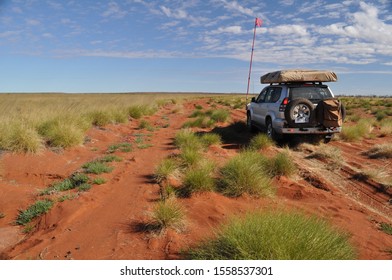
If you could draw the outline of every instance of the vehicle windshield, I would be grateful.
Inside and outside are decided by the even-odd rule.
[[[331,92],[327,86],[321,85],[302,85],[300,86],[290,87],[290,100],[301,98],[304,98],[316,103],[322,100],[333,97]]]

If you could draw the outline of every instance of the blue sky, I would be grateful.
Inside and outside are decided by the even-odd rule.
[[[392,95],[392,4],[390,0],[361,1],[353,0],[342,1],[252,0],[239,1],[223,0],[190,0],[186,1],[168,0],[110,0],[106,1],[92,0],[0,0],[0,92],[184,92],[246,92],[255,16],[261,18],[264,22],[257,30],[250,93],[259,92],[263,86],[259,82],[259,77],[267,72],[281,69],[296,68],[329,69],[337,73],[340,81],[330,85],[336,94],[373,94]]]

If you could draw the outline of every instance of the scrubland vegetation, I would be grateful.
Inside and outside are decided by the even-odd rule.
[[[152,135],[158,128],[142,117],[154,114],[160,107],[181,102],[178,97],[146,95],[0,95],[0,149],[19,153],[37,153],[43,149],[53,147],[65,149],[84,143],[87,130],[94,126],[104,127],[109,124],[118,124],[137,120],[137,131],[132,142],[113,143],[104,150],[104,156],[85,163],[69,177],[48,186],[37,195],[37,201],[24,210],[20,210],[15,222],[30,230],[32,220],[48,212],[55,203],[73,199],[81,193],[89,190],[95,185],[105,184],[108,180],[102,177],[113,171],[116,163],[123,161],[122,154],[149,147],[148,136],[142,130],[147,130]],[[187,214],[182,205],[185,199],[200,193],[214,192],[232,199],[247,195],[253,199],[275,197],[277,189],[274,183],[284,176],[288,178],[298,176],[299,167],[294,162],[291,148],[280,147],[263,133],[253,135],[249,142],[242,145],[234,155],[220,160],[208,156],[209,147],[222,145],[224,133],[219,134],[211,131],[213,127],[230,122],[230,109],[240,109],[245,107],[243,98],[231,97],[210,97],[209,108],[198,105],[172,140],[177,151],[156,164],[153,177],[160,188],[160,197],[150,210],[145,228],[161,233],[170,228],[179,231],[186,227]],[[218,230],[215,236],[184,252],[184,257],[195,259],[356,259],[356,251],[350,243],[348,235],[333,227],[327,221],[301,213],[278,210],[252,213],[243,216],[233,217]],[[347,118],[341,134],[337,137],[337,141],[356,142],[361,140],[392,135],[392,99],[345,98],[343,100],[347,110]],[[333,172],[338,170],[345,164],[341,152],[338,148],[322,144],[313,145],[297,147],[299,151],[307,151],[307,159],[315,159],[328,163],[326,169]],[[374,146],[362,154],[370,159],[390,159],[392,155],[391,143]],[[369,169],[359,171],[360,176],[372,179],[387,186],[392,186],[392,178]],[[391,224],[381,223],[379,229],[391,235]],[[177,113],[180,109],[176,107],[171,113]],[[0,212],[0,218],[5,216]]]

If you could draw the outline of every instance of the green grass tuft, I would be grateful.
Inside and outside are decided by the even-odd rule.
[[[56,147],[66,148],[82,144],[85,138],[83,129],[76,123],[66,118],[64,119],[57,118],[52,120],[45,122],[39,126],[38,131],[44,138],[47,142],[49,146]]]
[[[347,260],[356,258],[355,250],[349,243],[347,234],[343,233],[336,229],[331,227],[327,222],[315,217],[309,217],[299,213],[273,212],[268,212],[264,213],[255,213],[242,217],[231,218],[231,221],[220,230],[214,239],[207,240],[199,246],[188,251],[188,257],[192,259],[233,260]]]
[[[232,158],[221,168],[220,173],[221,177],[220,182],[221,182],[220,189],[223,193],[229,196],[240,196],[245,193],[256,196],[269,196],[275,193],[271,183],[271,181],[268,175],[265,171],[265,166],[266,160],[263,156],[256,152],[250,151],[244,151]]]
[[[184,226],[184,222],[185,214],[183,209],[176,199],[172,197],[172,198],[162,201],[158,202],[154,209],[152,213],[152,224],[156,225],[158,229],[162,230],[170,228],[177,230],[180,230]]]
[[[215,165],[213,162],[205,160],[197,166],[191,168],[185,173],[183,181],[183,187],[181,191],[184,196],[188,196],[192,193],[199,192],[203,192],[214,191],[215,187],[215,182],[214,175]]]
[[[274,157],[270,159],[269,160],[268,164],[266,164],[266,170],[272,177],[277,176],[290,176],[296,173],[297,169],[289,154],[286,152],[280,152]]]
[[[109,173],[113,170],[113,167],[108,166],[104,163],[99,161],[92,161],[94,162],[89,162],[85,164],[82,166],[84,169],[86,173],[96,174]]]
[[[387,223],[381,223],[380,228],[382,231],[390,235],[392,235],[392,225]]]
[[[274,145],[274,142],[265,134],[257,134],[256,136],[252,138],[249,145],[249,149],[254,150],[258,150],[265,149]]]
[[[91,119],[91,123],[96,126],[100,126],[101,127],[109,124],[113,122],[112,118],[112,114],[108,111],[101,110],[97,110],[89,113],[89,118]]]
[[[47,200],[39,200],[25,210],[24,211],[20,211],[16,221],[17,224],[21,225],[25,225],[35,218],[43,214],[48,212],[52,207],[53,205],[53,201],[49,200],[45,199]]]
[[[178,164],[176,160],[172,158],[165,158],[167,159],[163,159],[155,169],[154,176],[155,180],[159,183],[165,180],[166,180],[178,170]]]
[[[97,185],[101,185],[106,183],[107,181],[106,179],[102,178],[98,177],[100,178],[95,178],[92,183]]]
[[[373,128],[373,125],[367,120],[360,120],[356,125],[344,127],[342,131],[340,134],[340,138],[348,142],[353,141],[357,141],[363,138],[369,137],[370,134]]]
[[[16,121],[12,123],[7,125],[2,125],[0,128],[0,148],[6,150],[13,152],[20,153],[37,153],[43,148],[42,139],[36,130],[32,127],[27,124],[20,122]]]
[[[126,143],[122,143],[114,144],[109,146],[108,149],[107,153],[113,153],[117,151],[124,152],[131,152],[132,150],[132,144],[130,143],[128,143],[124,142]]]

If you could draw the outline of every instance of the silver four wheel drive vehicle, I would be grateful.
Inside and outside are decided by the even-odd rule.
[[[277,141],[285,135],[305,134],[309,134],[324,138],[324,142],[329,142],[333,135],[341,131],[341,126],[345,116],[345,111],[344,107],[339,100],[335,98],[329,87],[322,82],[333,82],[337,80],[336,74],[330,71],[308,70],[283,70],[269,73],[261,77],[261,83],[266,83],[270,86],[266,86],[257,97],[253,97],[251,101],[247,106],[247,125],[251,130],[260,129],[266,129],[267,135]]]

